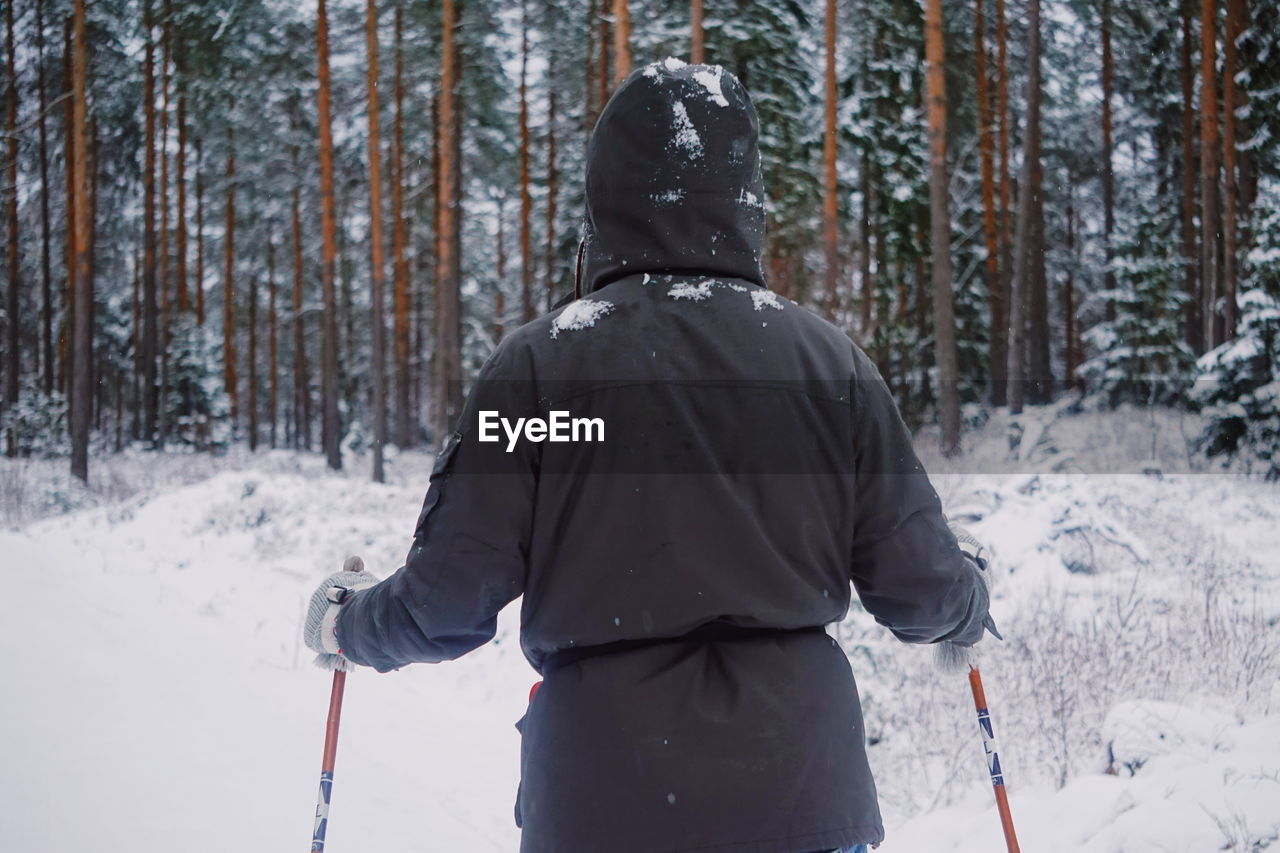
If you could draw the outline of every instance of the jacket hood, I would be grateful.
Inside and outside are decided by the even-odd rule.
[[[609,100],[592,132],[587,151],[586,206],[580,261],[580,290],[589,293],[619,278],[641,272],[720,275],[765,284],[760,262],[764,231],[764,199],[758,143],[758,118],[747,91],[733,75],[719,66],[689,65],[673,57],[632,72]]]

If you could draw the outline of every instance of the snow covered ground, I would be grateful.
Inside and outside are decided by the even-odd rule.
[[[329,683],[298,640],[303,604],[317,581],[355,552],[379,575],[399,564],[420,505],[430,459],[415,453],[392,459],[388,486],[368,484],[364,462],[351,458],[347,474],[326,474],[319,458],[276,452],[218,460],[135,455],[99,463],[105,486],[90,494],[51,474],[51,464],[5,461],[0,469],[8,529],[0,534],[7,583],[0,614],[8,644],[0,727],[7,734],[0,771],[0,850],[39,853],[86,848],[113,851],[279,851],[309,839]],[[927,460],[950,512],[999,549],[995,616],[1008,640],[986,644],[982,665],[1023,848],[1028,851],[1262,851],[1280,843],[1280,489],[1188,461],[1182,437],[1196,430],[1177,415],[1066,415],[1043,409],[1013,425],[1002,416],[971,435],[961,461]],[[517,851],[512,809],[518,777],[518,719],[534,675],[518,652],[516,612],[507,610],[496,642],[451,665],[411,667],[385,676],[361,670],[349,678],[331,817],[330,848],[335,851]],[[934,672],[928,650],[902,646],[856,610],[837,630],[858,677],[889,836],[881,852],[1003,850],[965,677]]]

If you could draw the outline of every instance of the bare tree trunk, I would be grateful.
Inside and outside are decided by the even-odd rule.
[[[946,161],[946,104],[942,0],[926,0],[925,15],[927,112],[930,148],[930,227],[933,270],[935,346],[939,377],[938,411],[942,434],[942,450],[948,456],[958,453],[960,442],[960,419],[958,389],[958,368],[953,307],[948,180]]]
[[[554,303],[555,293],[555,275],[556,271],[555,254],[558,177],[556,150],[557,90],[552,86],[548,98],[547,181],[547,192],[544,255],[546,311],[550,311]],[[555,78],[555,65],[553,60],[551,67],[551,77]]]
[[[7,168],[6,189],[7,253],[6,334],[7,366],[4,397],[6,406],[13,406],[18,402],[21,366],[20,351],[20,309],[18,185],[18,100],[15,58],[16,54],[14,34],[14,3],[8,1],[5,5],[6,13],[7,54],[6,62],[7,80]],[[7,454],[13,456],[17,454],[16,438],[10,433],[7,443]]]
[[[691,0],[691,60],[693,64],[703,64],[705,60],[704,53],[704,21],[703,0]],[[835,0],[828,0],[829,7]]]
[[[89,159],[87,140],[87,42],[85,0],[74,0],[73,105],[74,181],[77,188],[72,228],[75,260],[73,279],[76,309],[73,335],[75,342],[73,350],[72,393],[75,403],[71,411],[71,473],[83,481],[88,482],[88,449],[92,402],[92,311],[93,297],[89,255],[91,238],[90,184]]]
[[[248,441],[250,452],[256,451],[259,437],[258,372],[258,275],[250,276],[248,315],[248,380],[247,384],[248,432]]]
[[[1115,223],[1114,207],[1113,132],[1112,107],[1114,86],[1113,81],[1113,60],[1111,36],[1112,26],[1112,0],[1102,0],[1102,69],[1103,103],[1102,122],[1103,144],[1102,184],[1104,212],[1104,253],[1106,264],[1104,275],[1104,288],[1108,293],[1105,302],[1105,312],[1107,320],[1114,320],[1116,315],[1115,301],[1110,294],[1114,291],[1116,284],[1114,272],[1111,265],[1113,260],[1113,238]]]
[[[1043,286],[1043,254],[1041,247],[1042,226],[1038,223],[1041,171],[1040,108],[1041,94],[1040,53],[1040,0],[1029,0],[1027,61],[1029,69],[1023,172],[1019,187],[1019,206],[1011,314],[1012,342],[1010,357],[1010,411],[1016,414],[1021,412],[1026,398],[1027,361],[1031,361],[1030,380],[1041,380],[1039,360],[1026,346],[1028,319],[1034,320],[1039,308],[1035,291]],[[1041,392],[1037,389],[1031,396],[1031,402],[1039,401]]]
[[[1192,32],[1192,0],[1180,0],[1182,39],[1181,51],[1182,113],[1182,251],[1185,267],[1185,338],[1192,351],[1199,354],[1204,352],[1203,321],[1201,314],[1201,297],[1199,291],[1195,214],[1196,165],[1195,158],[1195,110],[1193,98],[1194,82]]]
[[[439,135],[440,139],[440,170],[439,191],[440,231],[438,237],[438,309],[436,319],[437,376],[436,441],[443,440],[461,408],[461,372],[458,238],[460,234],[457,212],[460,166],[457,162],[457,148],[460,131],[456,98],[457,58],[454,32],[456,25],[454,0],[442,0],[442,37]]]
[[[840,270],[837,191],[837,167],[838,145],[836,122],[837,96],[836,67],[836,0],[825,0],[825,45],[824,174],[823,232],[825,268],[824,266],[826,313],[828,320],[836,321]]]
[[[52,394],[56,369],[54,361],[53,324],[53,300],[51,270],[51,238],[48,165],[48,139],[46,121],[46,113],[48,108],[45,69],[45,45],[44,0],[37,0],[36,6],[37,22],[37,79],[39,110],[38,132],[39,136],[39,154],[41,237],[41,303],[42,387],[46,395]]]
[[[155,442],[158,433],[159,392],[156,372],[159,353],[159,340],[157,291],[156,228],[156,146],[154,48],[152,8],[151,0],[144,0],[145,49],[144,54],[144,83],[145,147],[143,180],[144,202],[144,271],[143,275],[144,329],[143,383],[145,393],[144,414],[144,441]]]
[[[295,441],[299,442],[300,449],[310,450],[312,445],[311,424],[311,397],[305,345],[304,278],[301,218],[300,213],[300,188],[295,184],[292,193],[293,275],[294,377],[295,415]]]
[[[386,439],[385,363],[385,314],[384,305],[385,275],[382,212],[379,130],[377,0],[366,0],[366,41],[367,63],[366,85],[368,124],[368,146],[370,193],[370,236],[371,260],[372,398],[373,413],[372,478],[374,482],[385,483],[384,450]]]
[[[411,405],[410,332],[411,295],[408,262],[406,256],[407,231],[404,209],[405,162],[404,153],[404,107],[403,4],[398,3],[395,10],[395,73],[394,94],[396,107],[393,136],[394,140],[392,198],[393,239],[394,309],[394,344],[396,371],[396,444],[403,449],[416,444],[416,419]]]
[[[521,52],[519,124],[520,146],[519,160],[520,186],[520,239],[522,270],[521,286],[522,322],[530,322],[535,316],[533,296],[533,275],[531,237],[532,204],[530,189],[530,138],[527,90],[527,68],[529,52],[527,0],[522,0]]]
[[[993,384],[1003,380],[1004,369],[1007,364],[1007,337],[999,332],[1005,328],[1006,299],[1002,287],[999,265],[999,241],[995,195],[993,120],[986,65],[984,0],[976,0],[974,25],[975,43],[975,69],[983,202],[983,223],[986,252],[986,270],[991,316],[991,339],[988,362]]]
[[[1005,0],[997,0],[997,74],[996,112],[999,125],[999,153],[1000,163],[999,186],[999,248],[998,281],[995,286],[999,292],[1001,302],[998,325],[992,325],[992,405],[1003,406],[1008,402],[1010,314],[1013,245],[1012,224],[1010,145],[1009,74],[1007,44],[1007,24]],[[995,307],[993,303],[993,324],[996,317]]]
[[[176,291],[178,311],[184,315],[191,311],[189,292],[187,262],[188,246],[186,179],[186,147],[187,131],[186,108],[186,80],[180,31],[179,40],[175,46],[175,68],[178,78],[177,91],[177,144],[175,177],[177,196],[175,241],[176,245]]]
[[[170,34],[171,6],[169,0],[164,0],[162,7],[163,20],[161,27],[161,103],[159,143],[160,171],[159,283],[160,309],[159,343],[160,377],[158,417],[155,447],[163,447],[167,438],[169,414],[168,407],[171,328],[170,312],[169,193],[169,157],[168,153],[170,98]]]
[[[629,5],[628,0],[613,0],[614,24],[614,86],[618,85],[630,75],[632,69],[631,46],[630,42],[631,24]]]
[[[1077,335],[1075,285],[1075,271],[1078,259],[1076,245],[1075,183],[1073,174],[1068,181],[1066,215],[1066,245],[1068,260],[1064,285],[1063,302],[1065,337],[1065,383],[1068,388],[1076,385],[1075,371],[1080,361],[1080,355],[1077,346]]]
[[[279,409],[279,384],[277,287],[275,263],[275,248],[274,239],[269,236],[267,245],[268,257],[268,368],[269,398],[268,403],[269,425],[269,442],[272,449],[277,447],[277,428]]]
[[[1238,256],[1236,111],[1238,107],[1237,89],[1235,77],[1238,70],[1237,44],[1247,20],[1246,0],[1225,0],[1226,14],[1224,36],[1223,94],[1224,204],[1223,253],[1222,283],[1223,313],[1222,322],[1224,339],[1234,339],[1237,323]]]
[[[494,308],[494,337],[495,343],[501,341],[504,335],[505,297],[506,261],[505,224],[505,195],[499,195],[496,200],[497,206],[496,218],[497,222],[497,261],[496,288]]]
[[[1218,248],[1219,230],[1218,165],[1217,154],[1219,146],[1216,57],[1216,0],[1202,0],[1201,37],[1201,217],[1202,226],[1201,257],[1204,333],[1206,348],[1211,349],[1217,346],[1221,341],[1218,301],[1221,295],[1219,287]]]
[[[63,298],[64,316],[59,328],[58,354],[59,370],[57,385],[67,396],[68,418],[73,414],[74,401],[71,396],[71,365],[73,360],[75,295],[74,284],[75,256],[74,224],[75,198],[74,153],[74,99],[72,66],[73,46],[73,16],[68,16],[64,23],[63,77],[65,86],[64,119],[64,176],[66,196],[64,264],[66,273]],[[145,412],[145,396],[139,400],[139,412]],[[145,330],[141,348],[145,354]],[[143,358],[139,356],[138,365],[143,367]]]
[[[203,327],[205,320],[204,278],[204,235],[203,230],[204,196],[202,141],[198,136],[196,140],[197,158],[196,187],[196,226],[197,230],[196,261],[196,270],[194,283],[197,324]]]
[[[224,250],[223,352],[224,368],[224,388],[230,400],[230,417],[233,429],[239,424],[239,401],[237,367],[237,356],[234,331],[235,313],[234,281],[235,193],[235,148],[233,124],[227,125],[225,228],[223,244]]]
[[[321,344],[322,442],[330,469],[340,470],[342,465],[338,408],[337,311],[335,287],[336,267],[336,234],[332,130],[330,110],[330,82],[328,28],[326,0],[318,0],[317,31],[320,186],[322,221],[322,270],[323,310]]]
[[[603,111],[612,90],[611,84],[612,78],[609,65],[611,38],[610,16],[605,13],[605,4],[611,0],[599,0],[601,5],[599,19],[599,36],[598,40],[599,50],[599,109]]]
[[[597,0],[588,0],[585,19],[584,82],[584,107],[583,112],[584,122],[583,129],[585,135],[588,139],[594,125],[600,105],[596,103],[596,48],[595,43],[597,11]]]

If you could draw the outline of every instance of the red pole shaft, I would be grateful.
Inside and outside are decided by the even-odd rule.
[[[1020,853],[1004,782],[988,708],[980,673],[977,667],[970,667],[969,680],[976,707],[980,729],[982,735],[997,806],[1006,843],[1008,853]]]
[[[346,674],[343,670],[334,671],[328,715],[320,782],[311,849],[312,853],[323,853],[326,834],[335,760]]]

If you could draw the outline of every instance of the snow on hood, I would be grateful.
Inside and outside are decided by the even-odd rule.
[[[758,144],[758,119],[748,93],[735,76],[719,66],[690,65],[671,57],[638,69],[620,85],[601,114],[588,145],[582,281],[582,292],[591,292],[619,278],[642,272],[735,277],[765,285],[760,263],[765,216]]]

